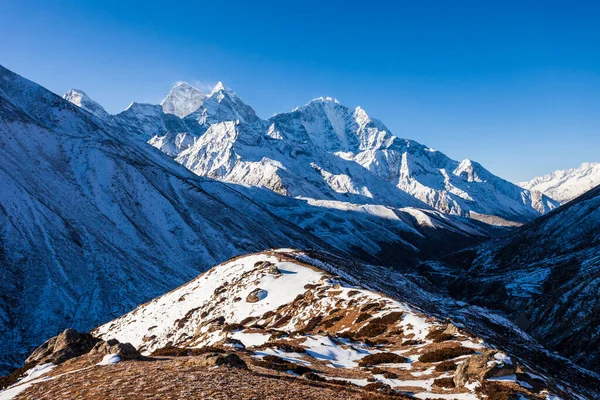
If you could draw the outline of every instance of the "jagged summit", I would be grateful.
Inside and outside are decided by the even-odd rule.
[[[251,107],[219,81],[208,96],[185,82],[179,82],[159,107],[140,106],[117,115],[114,124],[161,149],[197,174],[231,182],[263,187],[287,196],[399,207],[432,207],[445,213],[482,219],[488,222],[510,225],[524,223],[556,207],[558,203],[538,192],[519,187],[491,173],[478,163],[467,160],[460,162],[415,141],[395,136],[381,121],[370,117],[362,107],[349,108],[332,97],[319,97],[289,112],[277,114],[267,120],[260,119]],[[226,122],[234,122],[234,126],[222,125]]]
[[[108,118],[108,114],[105,110],[100,104],[92,100],[84,91],[77,89],[71,89],[62,96],[66,100],[89,112],[102,119]]]
[[[213,95],[218,92],[221,91],[225,91],[226,89],[224,85],[220,80],[215,86],[211,92],[211,95]]]
[[[182,118],[197,110],[203,103],[206,97],[206,96],[202,91],[187,83],[182,81],[177,83],[171,90],[165,99],[161,103],[162,108],[165,113],[177,115],[178,117]]]
[[[546,175],[534,178],[531,181],[518,183],[518,185],[527,189],[540,191],[563,204],[575,198],[600,184],[600,162],[584,162],[578,167],[565,170],[558,170]]]

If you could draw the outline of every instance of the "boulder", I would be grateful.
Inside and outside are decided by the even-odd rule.
[[[455,387],[464,387],[468,382],[475,381],[481,382],[488,378],[506,376],[515,374],[515,368],[509,356],[496,350],[487,350],[480,354],[474,355],[467,359],[461,364],[457,368],[454,378]]]
[[[267,291],[264,290],[259,288],[257,288],[250,292],[245,300],[249,303],[255,303],[267,297]]]
[[[205,353],[193,358],[193,363],[197,365],[209,367],[220,366],[226,366],[231,368],[248,369],[247,365],[238,355],[231,353],[215,353],[211,352],[209,353]]]
[[[38,364],[47,363],[59,364],[73,358],[88,354],[91,356],[117,355],[122,359],[136,359],[142,357],[135,347],[128,343],[121,343],[115,339],[111,339],[107,341],[97,338],[88,333],[80,333],[73,329],[67,329],[58,335],[48,340],[43,344],[34,350],[31,355],[27,358],[26,363],[34,365]]]
[[[96,344],[92,350],[90,351],[90,355],[118,355],[122,360],[133,359],[137,359],[141,358],[141,354],[137,351],[135,347],[129,343],[121,343],[115,339],[111,339],[107,341],[102,341]]]
[[[27,358],[26,363],[38,364],[43,363],[50,363],[59,364],[72,358],[80,356],[89,352],[102,340],[95,337],[88,333],[80,333],[73,329],[67,329],[58,335],[48,340],[43,344],[34,350],[32,354]]]

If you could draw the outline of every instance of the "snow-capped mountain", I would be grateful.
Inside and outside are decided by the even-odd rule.
[[[185,117],[198,109],[203,103],[206,97],[206,95],[202,93],[202,91],[192,86],[185,82],[179,82],[170,92],[165,99],[161,102],[162,110],[168,114],[173,114],[181,118]]]
[[[72,89],[65,93],[62,97],[66,100],[89,112],[102,119],[105,119],[109,117],[109,115],[102,106],[98,103],[94,101],[84,92],[80,90],[76,89]]]
[[[578,167],[565,170],[558,170],[549,174],[532,179],[531,181],[518,183],[518,185],[524,188],[541,192],[553,199],[563,204],[570,201],[597,186],[600,185],[600,163],[583,163]]]
[[[150,121],[147,125],[183,126],[181,118],[162,112],[160,106],[135,104],[121,114],[104,119],[73,105],[32,82],[0,67],[0,243],[0,262],[5,278],[0,281],[0,335],[5,339],[0,344],[1,369],[20,362],[31,346],[69,326],[84,330],[131,309],[150,298],[173,288],[216,263],[245,252],[284,246],[324,249],[375,263],[407,268],[420,262],[485,240],[499,232],[496,228],[465,218],[443,214],[432,209],[400,208],[377,205],[359,205],[347,202],[297,199],[279,195],[268,189],[227,184],[195,175],[166,155],[136,138],[147,133],[136,129],[131,120]],[[121,118],[128,120],[129,125],[117,126]],[[226,92],[220,104],[227,108]]]
[[[189,108],[184,107],[186,96],[175,95],[190,85],[178,84],[160,106],[134,104],[112,119],[112,125],[151,143],[197,174],[244,185],[265,187],[278,193],[293,197],[341,201],[357,204],[372,204],[396,207],[434,208],[445,213],[471,217],[497,224],[510,224],[526,222],[556,207],[558,203],[539,193],[521,188],[492,174],[477,163],[469,160],[454,161],[440,152],[411,140],[397,138],[379,121],[370,117],[359,107],[351,109],[330,98],[318,98],[290,112],[276,115],[264,121],[236,94],[219,83],[208,96],[196,96]],[[163,112],[166,104],[173,109],[179,109],[198,109],[181,118]]]
[[[600,372],[600,318],[598,314],[600,285],[600,187],[596,187],[554,211],[500,238],[492,240],[472,249],[464,250],[449,256],[441,262],[429,262],[421,269],[437,283],[443,284],[455,298],[503,311],[522,328],[548,347],[573,360],[584,367]]]

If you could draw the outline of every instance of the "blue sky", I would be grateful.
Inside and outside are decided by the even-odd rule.
[[[597,2],[509,1],[330,1],[272,2],[180,1],[176,2],[82,1],[3,1],[0,9],[0,64],[61,94],[72,87],[84,90],[110,112],[122,111],[132,100],[159,103],[176,81],[183,80],[203,86],[220,80],[240,94],[263,117],[286,111],[319,96],[332,96],[349,106],[361,105],[372,117],[381,119],[395,135],[420,141],[457,159],[471,158],[507,180],[519,181],[554,170],[577,166],[584,161],[600,161],[600,26],[597,22],[600,8]]]

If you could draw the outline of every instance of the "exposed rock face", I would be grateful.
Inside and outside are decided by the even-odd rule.
[[[464,387],[467,383],[475,381],[478,382],[483,382],[485,379],[511,375],[515,374],[515,369],[510,358],[505,354],[492,349],[479,354],[475,355],[467,359],[458,366],[454,379],[454,384],[458,387]]]
[[[48,363],[59,364],[73,358],[87,354],[96,355],[101,355],[115,354],[121,357],[121,359],[136,359],[141,357],[138,351],[129,343],[121,343],[115,339],[111,339],[107,341],[97,338],[88,333],[80,333],[73,329],[67,329],[57,336],[50,339],[36,349],[26,360],[26,364],[37,364]]]
[[[72,358],[80,356],[89,352],[98,344],[104,341],[94,337],[88,333],[80,333],[72,329],[67,329],[57,336],[49,339],[39,347],[27,358],[26,363],[51,363],[58,364]]]

